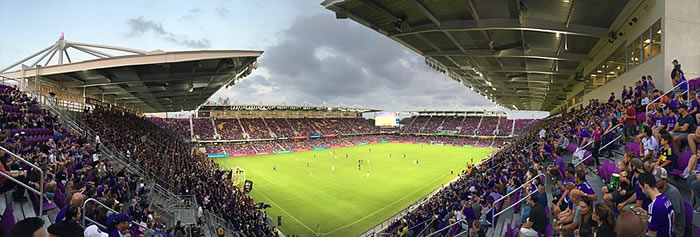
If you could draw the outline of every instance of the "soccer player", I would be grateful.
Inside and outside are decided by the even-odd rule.
[[[368,152],[371,152],[371,148],[368,148]]]
[[[310,167],[310,161],[307,161],[307,167]]]
[[[345,154],[345,158],[348,158],[348,154]]]
[[[370,171],[367,171],[366,176],[368,180],[370,177]]]
[[[276,165],[273,165],[273,171],[276,172],[277,172],[277,168]]]
[[[361,170],[361,160],[358,160],[358,170]]]
[[[672,231],[671,221],[674,219],[674,212],[671,200],[665,195],[659,192],[656,186],[656,181],[653,175],[648,173],[640,174],[639,180],[639,184],[644,194],[649,198],[653,200],[646,211],[649,217],[647,236],[666,237],[671,237],[676,235]]]
[[[390,154],[389,152],[389,158],[393,157],[392,156],[391,152]]]
[[[402,158],[406,158],[406,154],[404,152],[402,155]]]
[[[333,164],[332,168],[332,172],[336,171],[335,170],[335,166]]]
[[[315,155],[314,153],[313,158],[316,158],[316,154]]]

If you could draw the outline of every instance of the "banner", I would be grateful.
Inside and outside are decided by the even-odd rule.
[[[327,147],[318,147],[310,149],[314,151],[317,150],[324,150],[329,148]]]
[[[335,148],[346,147],[343,145],[338,145],[334,146],[330,146],[329,148]]]
[[[288,136],[284,136],[283,137],[279,137],[276,139],[282,140],[286,140],[291,138]]]
[[[208,157],[211,158],[225,158],[230,156],[227,154],[208,154]]]
[[[245,153],[232,153],[230,154],[229,155],[229,156],[234,157],[247,156],[247,154]]]
[[[282,151],[275,151],[274,154],[277,154],[290,153],[294,152],[294,150],[284,150]]]
[[[373,141],[371,142],[368,143],[370,144],[376,144],[379,142]]]
[[[323,135],[323,137],[337,137],[340,135],[338,134],[325,134],[327,135]]]
[[[300,152],[309,151],[312,149],[295,149],[294,152]]]
[[[357,143],[356,146],[359,146],[366,145],[369,143],[364,142],[362,143]]]
[[[258,153],[254,154],[256,155],[264,155],[273,154],[273,152],[260,152]]]
[[[291,139],[307,139],[307,136],[292,136]]]
[[[324,135],[310,135],[307,137],[311,139],[312,138],[320,138]]]
[[[383,140],[379,141],[379,143],[387,143],[390,141],[388,140]]]
[[[246,156],[252,156],[256,155],[256,153],[246,153]]]

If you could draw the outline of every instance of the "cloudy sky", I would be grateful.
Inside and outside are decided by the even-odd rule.
[[[350,20],[336,20],[334,14],[321,6],[319,0],[224,0],[202,1],[89,1],[67,0],[63,1],[0,1],[0,62],[1,68],[52,44],[61,32],[65,32],[66,40],[120,46],[145,50],[161,49],[167,51],[205,49],[240,49],[265,51],[259,62],[261,67],[251,75],[231,88],[219,91],[212,99],[228,97],[240,104],[264,103],[269,104],[299,104],[303,103],[359,105],[391,111],[399,111],[438,106],[442,107],[493,106],[489,101],[444,75],[436,72],[425,65],[422,57],[386,37]],[[78,54],[70,56],[83,60]]]

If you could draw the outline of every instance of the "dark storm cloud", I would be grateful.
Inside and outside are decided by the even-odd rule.
[[[468,106],[473,105],[492,106],[492,103],[442,74],[436,72],[425,65],[422,57],[382,35],[349,20],[337,20],[330,14],[321,14],[312,16],[297,18],[291,26],[280,34],[280,44],[266,49],[260,61],[261,68],[258,73],[266,75],[248,78],[217,96],[233,96],[242,103],[256,103],[261,100],[267,103],[278,103],[283,100],[290,104],[299,104],[307,101],[316,104],[324,102],[334,105],[340,104],[351,105],[355,104],[387,110],[410,110],[418,107],[451,106]]]
[[[142,36],[146,33],[152,32],[156,36],[161,39],[175,44],[180,45],[191,48],[210,48],[211,46],[209,39],[204,39],[194,40],[190,39],[185,35],[176,35],[175,33],[165,30],[161,23],[152,20],[148,20],[143,17],[138,17],[127,20],[127,24],[129,28],[129,33],[128,31],[127,36],[132,37]],[[194,9],[198,12],[200,10]],[[189,12],[192,13],[192,10]]]

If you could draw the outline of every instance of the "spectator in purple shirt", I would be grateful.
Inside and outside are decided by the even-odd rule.
[[[578,170],[576,173],[576,188],[582,191],[584,196],[588,198],[593,201],[597,201],[597,196],[595,192],[586,179],[584,170]]]
[[[608,103],[611,104],[615,101],[615,96],[614,92],[611,92],[611,96],[609,98]]]
[[[652,174],[645,173],[645,174],[640,175],[638,182],[645,196],[653,201],[646,207],[647,213],[649,217],[647,234],[650,236],[661,237],[675,237],[675,234],[672,230],[672,225],[674,218],[674,209],[671,200],[665,195],[660,192],[656,186],[656,180]]]
[[[623,87],[623,88],[621,96],[621,100],[625,100],[627,98],[628,92],[627,88],[624,84]]]

